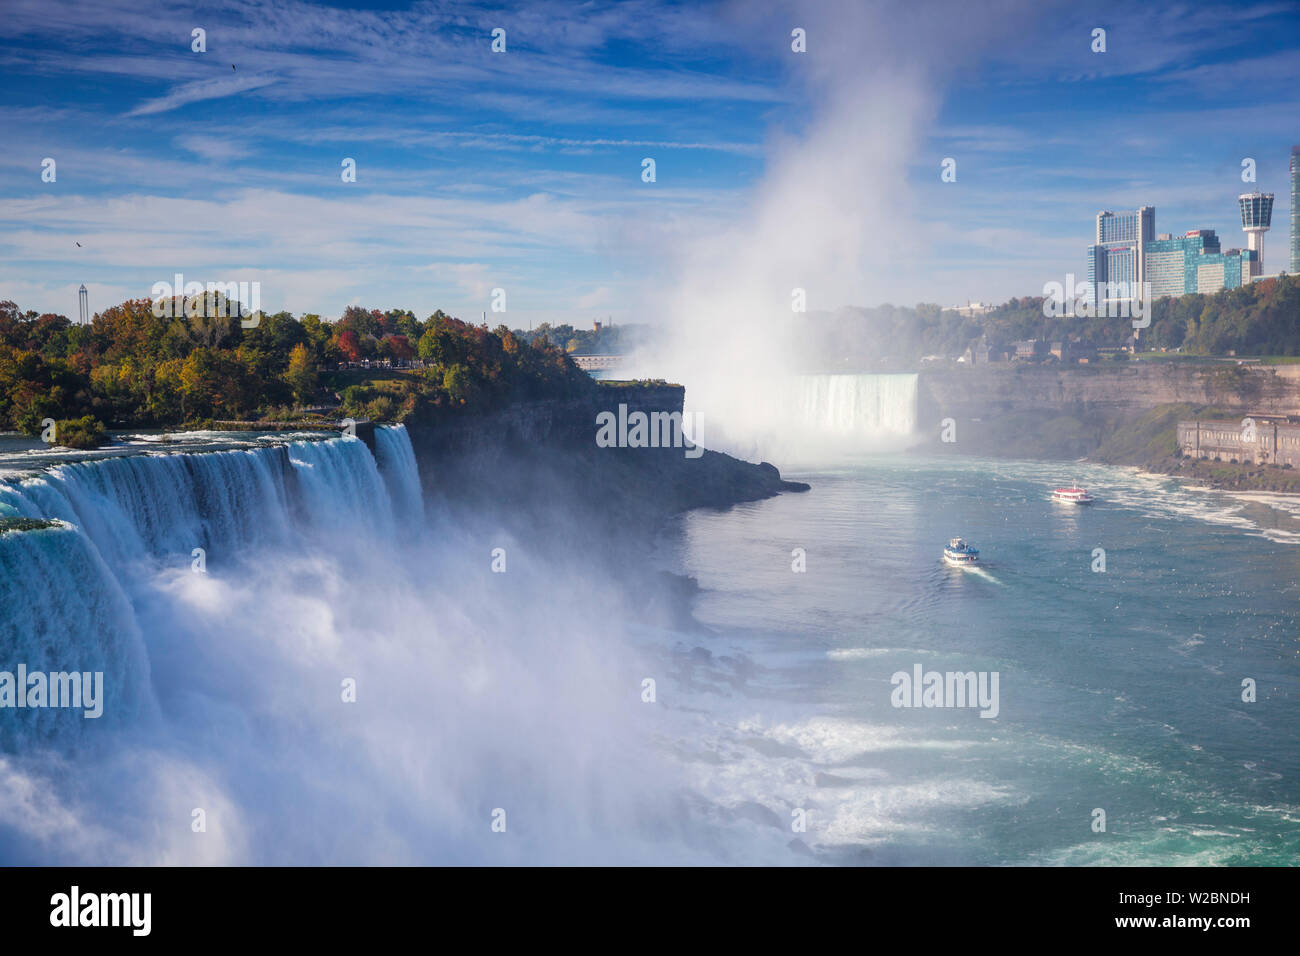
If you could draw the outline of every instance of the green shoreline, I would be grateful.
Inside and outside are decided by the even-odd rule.
[[[1300,471],[1291,468],[1257,464],[1225,462],[1191,458],[1179,453],[1176,435],[1177,422],[1195,419],[1232,418],[1240,414],[1209,406],[1197,406],[1179,403],[1156,407],[1131,424],[1118,428],[1089,456],[1087,460],[1110,464],[1135,466],[1145,471],[1173,476],[1220,490],[1233,491],[1256,491],[1300,495]]]

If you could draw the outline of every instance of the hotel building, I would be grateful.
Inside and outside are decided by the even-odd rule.
[[[1300,274],[1300,146],[1293,146],[1290,162],[1291,209],[1290,224],[1290,264],[1289,271],[1293,274]]]
[[[1169,234],[1161,234],[1146,246],[1146,269],[1153,299],[1168,296],[1176,296],[1197,291],[1198,276],[1195,261],[1205,254],[1220,254],[1220,242],[1214,230],[1193,230],[1175,239]]]
[[[1097,243],[1088,248],[1088,276],[1093,288],[1093,304],[1100,308],[1107,300],[1107,283],[1125,282],[1131,290],[1134,283],[1149,282],[1152,299],[1195,293],[1207,294],[1245,286],[1261,273],[1263,233],[1268,228],[1273,196],[1259,193],[1239,196],[1243,221],[1252,249],[1223,249],[1214,229],[1193,229],[1180,236],[1154,233],[1154,207],[1146,206],[1133,212],[1115,213],[1107,211],[1097,214]]]
[[[1124,288],[1136,290],[1145,279],[1145,245],[1154,239],[1154,207],[1144,206],[1137,210],[1117,213],[1108,210],[1099,212],[1096,218],[1096,243],[1088,248],[1088,279],[1091,284],[1094,306],[1100,307],[1106,302],[1108,285],[1124,283]]]

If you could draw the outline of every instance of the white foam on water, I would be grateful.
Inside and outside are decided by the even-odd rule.
[[[826,657],[833,660],[861,660],[890,655],[898,652],[893,649],[883,648],[847,648],[843,649],[833,649],[826,652]]]
[[[1009,787],[992,785],[973,779],[935,779],[905,784],[858,787],[832,808],[830,820],[818,835],[830,843],[874,845],[904,834],[912,836],[942,832],[941,823],[925,821],[933,810],[981,808],[989,805],[1022,803],[1024,799]]]

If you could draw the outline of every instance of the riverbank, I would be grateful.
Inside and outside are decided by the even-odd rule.
[[[775,465],[744,461],[722,453],[687,447],[597,447],[596,416],[625,404],[629,418],[634,412],[678,414],[682,411],[684,388],[660,383],[618,384],[579,398],[518,404],[497,411],[448,421],[406,424],[429,512],[446,516],[431,525],[463,528],[464,543],[487,574],[487,555],[498,547],[503,561],[580,568],[585,585],[562,597],[583,603],[583,588],[620,595],[641,624],[690,634],[701,631],[692,609],[699,587],[695,577],[661,569],[651,558],[657,539],[676,515],[699,509],[717,513],[742,503],[810,489],[807,484],[784,480]]]
[[[1021,411],[955,422],[955,442],[930,439],[917,448],[929,454],[965,455],[1024,460],[1079,460],[1139,468],[1143,471],[1186,479],[1189,483],[1224,490],[1300,494],[1300,471],[1275,466],[1196,459],[1180,455],[1176,438],[1178,421],[1240,416],[1240,411],[1226,411],[1220,407],[1173,403],[1126,415],[1107,408],[1079,407],[1043,410],[1035,413]]]
[[[1134,422],[1121,426],[1108,436],[1097,449],[1088,455],[1088,460],[1111,464],[1136,466],[1145,471],[1182,478],[1198,485],[1229,491],[1253,491],[1300,494],[1300,472],[1288,468],[1250,463],[1236,463],[1186,457],[1179,452],[1176,430],[1178,421],[1232,417],[1240,412],[1227,412],[1215,406],[1192,406],[1182,402],[1154,408]]]
[[[1037,460],[1084,460],[1127,466],[1186,479],[1193,484],[1225,490],[1300,494],[1300,472],[1282,467],[1191,459],[1180,454],[1177,439],[1178,421],[1243,418],[1250,415],[1294,413],[1300,406],[1300,379],[1297,366],[1178,366],[1168,363],[1145,362],[1120,368],[1008,367],[920,373],[918,387],[918,418],[924,438],[919,448],[927,453]]]

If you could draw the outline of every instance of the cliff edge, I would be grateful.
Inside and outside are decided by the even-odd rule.
[[[809,490],[805,483],[785,481],[773,464],[746,462],[718,452],[686,447],[599,447],[596,442],[597,416],[605,411],[617,415],[622,404],[628,416],[636,412],[681,415],[685,388],[669,384],[621,384],[601,386],[588,396],[513,405],[499,411],[436,423],[407,423],[427,497],[456,506],[475,506],[543,519],[547,514],[560,515],[565,523],[623,531],[654,529],[671,515],[697,507],[723,508],[789,491]]]

